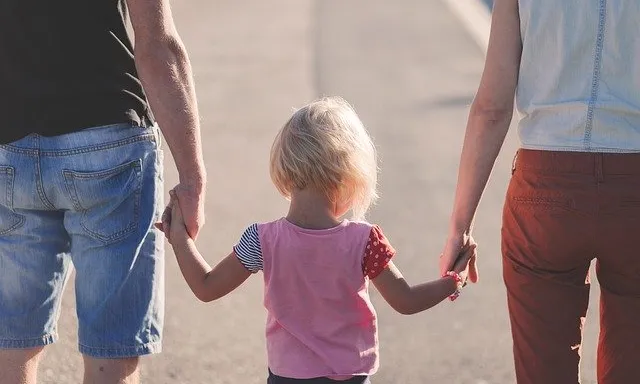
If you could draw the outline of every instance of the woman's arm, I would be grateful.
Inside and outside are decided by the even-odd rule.
[[[449,228],[449,238],[441,259],[441,273],[447,272],[454,263],[460,251],[466,247],[467,239],[470,235],[476,210],[496,159],[507,133],[512,117],[515,92],[518,78],[522,47],[518,6],[518,0],[495,0],[489,44],[484,70],[478,90],[470,111],[460,162],[456,192]],[[473,262],[469,278],[474,282],[478,279]]]

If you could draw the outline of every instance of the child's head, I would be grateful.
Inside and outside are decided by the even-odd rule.
[[[370,137],[354,110],[344,99],[337,97],[327,97],[315,101],[297,110],[277,134],[271,150],[270,172],[272,180],[277,188],[285,197],[290,198],[293,192],[310,188],[323,193],[336,207],[336,215],[342,215],[351,208],[355,219],[362,219],[371,204],[376,198],[377,173],[376,150]]]

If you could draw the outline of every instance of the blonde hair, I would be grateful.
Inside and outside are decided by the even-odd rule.
[[[270,160],[270,173],[272,181],[283,196],[290,199],[293,189],[313,188],[323,193],[332,202],[343,204],[352,210],[353,218],[357,220],[363,219],[368,209],[377,197],[377,166],[376,151],[371,138],[350,104],[340,97],[327,97],[315,101],[297,110],[279,131],[272,146]]]

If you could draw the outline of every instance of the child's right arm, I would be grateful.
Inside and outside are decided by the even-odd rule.
[[[234,251],[232,252],[212,269],[199,252],[194,242],[188,234],[179,205],[173,192],[172,194],[171,212],[170,223],[167,219],[162,225],[164,232],[169,234],[169,241],[172,246],[182,274],[195,296],[202,301],[209,302],[222,297],[234,290],[247,280],[251,273],[239,260]]]
[[[437,280],[413,286],[410,286],[404,278],[398,268],[390,261],[385,269],[376,277],[372,281],[376,288],[388,304],[399,313],[406,315],[414,314],[428,309],[438,304],[453,294],[458,288],[458,284],[453,277],[446,276]],[[472,245],[459,259],[454,267],[454,271],[465,281],[467,276],[470,257],[475,257],[475,245]]]
[[[212,269],[210,266],[200,254],[191,238],[181,239],[174,239],[172,244],[177,261],[183,276],[185,280],[196,297],[203,302],[209,302],[221,298],[234,290],[247,280],[251,274],[239,260],[234,251],[232,252],[221,261]]]

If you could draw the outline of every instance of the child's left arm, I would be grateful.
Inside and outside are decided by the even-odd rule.
[[[390,262],[377,277],[371,281],[388,304],[399,313],[406,315],[412,315],[426,310],[440,303],[455,293],[458,288],[458,283],[451,277],[444,277],[433,281],[411,286],[407,282],[399,270],[392,261]],[[467,274],[469,259],[466,259],[464,267],[464,280]],[[455,266],[460,269],[460,263]]]
[[[172,206],[170,222],[163,223],[163,230],[169,233],[169,238],[182,274],[192,291],[199,300],[209,302],[221,298],[237,288],[248,279],[251,273],[239,260],[233,251],[212,269],[199,252],[193,240],[188,235],[181,211],[172,194]]]

